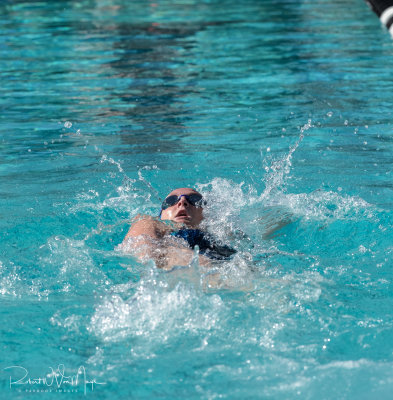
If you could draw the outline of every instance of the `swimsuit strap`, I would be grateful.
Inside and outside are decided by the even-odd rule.
[[[181,238],[188,242],[189,246],[193,249],[197,244],[199,247],[201,251],[201,247],[207,247],[211,244],[210,243],[206,238],[204,232],[198,229],[189,229],[183,228],[176,231],[171,232],[171,235],[177,237]]]
[[[183,228],[176,231],[171,232],[171,235],[177,237],[184,239],[189,245],[193,249],[197,245],[198,245],[200,253],[205,255],[213,259],[227,259],[237,251],[232,248],[225,245],[218,245],[214,240],[209,234],[198,229],[189,229]]]

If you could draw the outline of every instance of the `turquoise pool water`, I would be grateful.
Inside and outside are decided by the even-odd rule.
[[[1,398],[28,398],[209,399],[389,399],[393,390],[392,187],[393,132],[391,107],[393,42],[364,2],[336,1],[150,1],[96,0],[46,2],[9,0],[0,3],[0,131],[0,194]],[[210,200],[206,212],[210,229],[239,250],[234,259],[219,266],[219,281],[209,289],[207,276],[195,266],[169,273],[142,265],[119,249],[130,219],[139,213],[156,214],[162,198],[175,186],[196,186]],[[272,238],[263,238],[267,228],[282,220],[291,221]],[[69,383],[78,374],[79,382]]]

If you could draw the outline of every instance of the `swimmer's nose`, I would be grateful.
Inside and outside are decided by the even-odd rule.
[[[189,203],[186,198],[185,196],[181,196],[181,197],[178,203],[177,202],[178,206],[179,207],[180,207],[184,205],[184,206],[188,206],[189,204]]]

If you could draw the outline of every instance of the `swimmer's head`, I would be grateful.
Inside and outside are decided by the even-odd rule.
[[[191,188],[179,188],[170,192],[162,204],[162,207],[160,215],[162,220],[170,220],[175,222],[184,224],[191,227],[197,227],[203,219],[203,199],[200,193]]]

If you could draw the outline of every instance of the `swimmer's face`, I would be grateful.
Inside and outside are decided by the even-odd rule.
[[[162,220],[170,220],[175,222],[184,224],[191,227],[195,227],[199,225],[203,218],[203,208],[190,204],[186,197],[182,196],[178,202],[172,206],[162,210],[161,217]],[[178,196],[185,195],[199,194],[198,192],[190,188],[180,188],[172,191],[167,197],[174,195]]]

